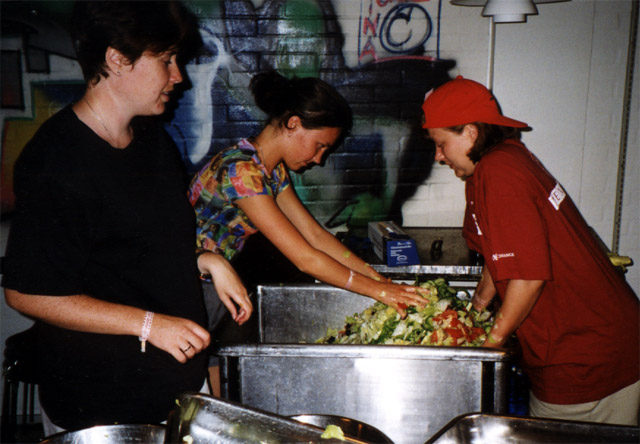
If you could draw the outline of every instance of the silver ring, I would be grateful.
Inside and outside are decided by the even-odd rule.
[[[181,349],[182,352],[185,353],[192,348],[192,346],[190,343],[189,347],[188,347],[185,349]]]

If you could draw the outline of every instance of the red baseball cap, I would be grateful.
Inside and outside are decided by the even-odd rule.
[[[476,122],[521,128],[529,127],[526,123],[503,116],[500,112],[496,100],[490,91],[480,83],[458,76],[454,80],[450,80],[438,88],[427,93],[422,107],[424,114],[423,128],[444,128]]]

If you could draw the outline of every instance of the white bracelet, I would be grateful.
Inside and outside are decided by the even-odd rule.
[[[150,334],[152,321],[153,321],[154,313],[150,311],[147,311],[144,319],[141,331],[141,336],[138,337],[141,342],[141,351],[143,354],[146,350],[146,342]]]
[[[350,275],[345,286],[345,289],[349,290],[352,284],[354,276],[355,276],[355,272],[352,270],[350,270]]]

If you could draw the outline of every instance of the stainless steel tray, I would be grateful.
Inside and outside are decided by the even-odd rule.
[[[379,345],[323,345],[312,343],[325,334],[327,326],[341,326],[345,317],[374,303],[372,299],[326,285],[317,285],[263,286],[258,288],[258,313],[260,325],[260,343],[223,345],[216,349],[221,361],[223,397],[284,416],[308,412],[349,417],[376,427],[395,442],[405,444],[422,443],[453,418],[464,413],[478,411],[494,413],[507,413],[507,378],[512,358],[510,351],[478,348]]]
[[[163,444],[165,437],[165,427],[158,425],[123,425],[109,425],[92,427],[76,431],[64,432],[47,437],[42,443],[51,444]]]
[[[547,443],[640,443],[640,430],[636,427],[611,425],[585,422],[578,422],[525,417],[505,416],[477,413],[470,413],[454,419],[425,444],[452,444],[463,443],[476,444]]]
[[[192,442],[193,444],[214,443],[226,444],[257,443],[264,444],[308,442],[337,443],[366,443],[367,441],[347,437],[343,440],[321,438],[324,429],[296,421],[291,419],[199,393],[185,393],[176,400],[176,406],[171,412],[167,421],[165,443],[183,444]],[[269,381],[263,381],[267,386]]]

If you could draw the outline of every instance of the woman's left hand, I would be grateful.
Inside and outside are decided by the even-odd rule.
[[[220,299],[230,312],[234,321],[241,325],[250,318],[253,311],[253,307],[250,298],[242,281],[230,263],[221,255],[211,252],[202,254],[198,257],[198,268],[203,273],[211,275],[213,284]]]

